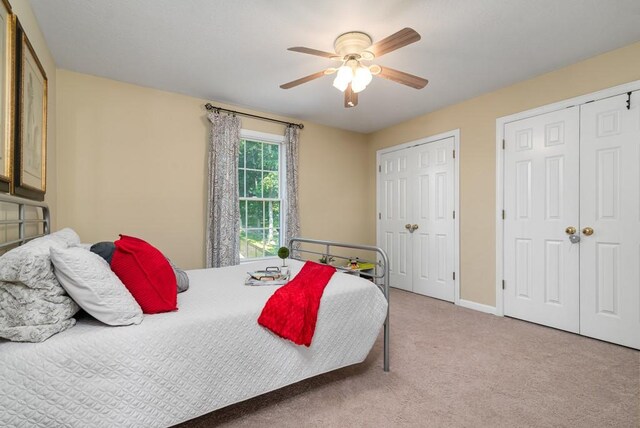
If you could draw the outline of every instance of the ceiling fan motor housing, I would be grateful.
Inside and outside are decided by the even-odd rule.
[[[360,32],[348,32],[341,35],[335,40],[334,45],[335,50],[338,55],[344,58],[351,55],[357,55],[362,56],[362,52],[372,45],[372,39],[367,34]]]

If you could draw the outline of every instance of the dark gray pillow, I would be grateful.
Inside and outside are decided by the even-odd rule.
[[[115,244],[112,242],[100,242],[95,244],[90,247],[90,251],[100,256],[104,259],[110,264],[115,250]]]

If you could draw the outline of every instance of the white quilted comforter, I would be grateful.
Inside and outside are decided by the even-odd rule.
[[[0,426],[81,427],[148,427],[169,426],[318,374],[363,361],[370,350],[384,321],[387,305],[383,295],[370,281],[343,273],[335,274],[325,290],[321,303],[316,331],[310,348],[301,347],[277,337],[257,324],[257,317],[275,287],[249,287],[242,285],[247,271],[263,267],[274,261],[225,268],[188,271],[192,288],[178,296],[179,312],[145,316],[140,326],[110,327],[93,320],[80,320],[76,326],[41,343],[19,343],[0,341]],[[289,260],[293,273],[297,273],[303,264]]]

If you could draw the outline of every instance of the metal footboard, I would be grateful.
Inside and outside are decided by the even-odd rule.
[[[389,337],[390,333],[389,326],[389,264],[388,257],[385,251],[379,247],[373,246],[344,243],[332,241],[317,240],[294,237],[289,241],[290,257],[297,260],[303,261],[315,258],[315,261],[322,259],[329,263],[335,260],[344,260],[347,263],[337,263],[336,269],[348,271],[349,269],[340,267],[348,263],[351,259],[355,258],[356,254],[348,255],[339,253],[339,249],[354,250],[370,254],[375,253],[375,260],[368,260],[358,257],[358,261],[364,263],[371,263],[375,266],[372,272],[359,272],[360,276],[369,278],[378,286],[388,302],[386,318],[384,324],[384,333],[383,368],[385,372],[389,372]]]
[[[0,243],[0,254],[11,248],[25,243],[31,240],[45,235],[50,232],[50,216],[49,209],[46,203],[26,199],[6,194],[0,193],[0,228],[3,236]],[[31,207],[42,210],[42,218],[30,219],[27,218],[27,208]],[[43,226],[40,233],[40,226],[35,234],[27,235],[27,225],[34,225]],[[17,233],[13,233],[9,230],[13,226],[17,226]],[[17,215],[13,216],[13,212],[17,207]]]

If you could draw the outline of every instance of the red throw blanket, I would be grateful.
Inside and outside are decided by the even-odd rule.
[[[277,290],[266,303],[258,320],[259,324],[267,328],[279,336],[300,345],[310,346],[315,329],[320,301],[325,287],[336,270],[334,267],[307,261],[297,275],[288,283]]]

